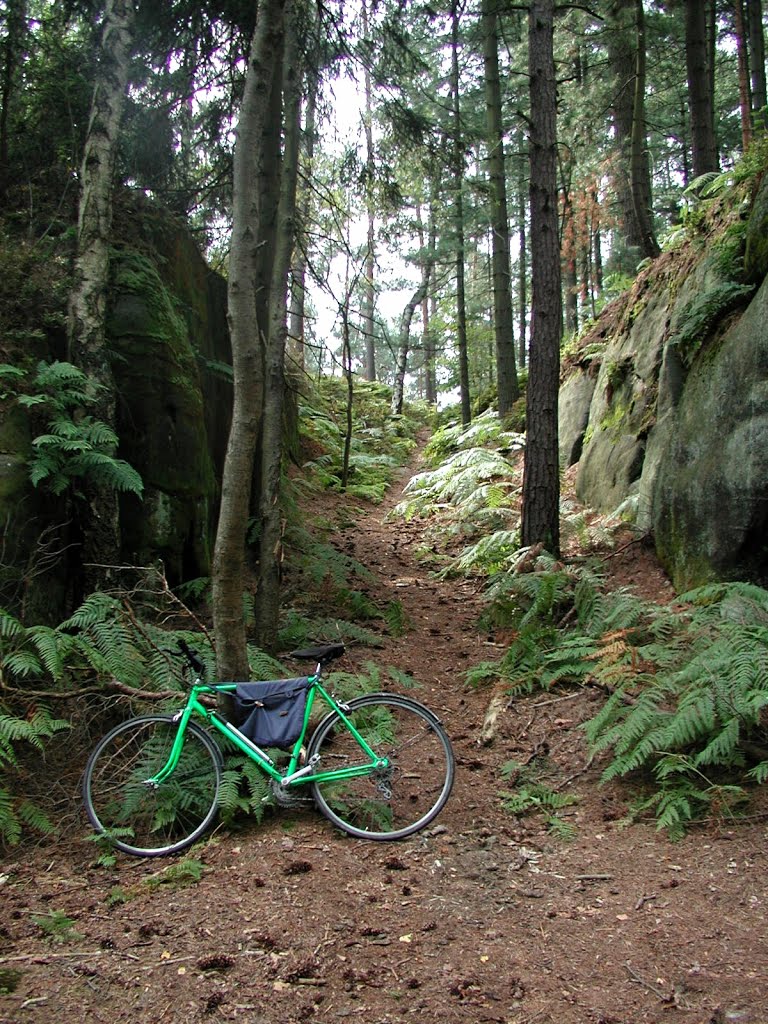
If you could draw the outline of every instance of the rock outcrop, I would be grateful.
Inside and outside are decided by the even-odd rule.
[[[631,289],[604,310],[596,325],[578,344],[561,387],[561,460],[565,466],[577,462],[577,493],[586,504],[608,513],[620,507],[644,530],[652,530],[659,556],[678,590],[716,579],[768,580],[768,543],[765,539],[768,511],[768,284],[755,285],[756,274],[765,278],[760,240],[768,204],[768,182],[765,178],[747,220],[737,211],[712,213],[705,232],[695,232],[677,248],[664,254],[640,275]]]

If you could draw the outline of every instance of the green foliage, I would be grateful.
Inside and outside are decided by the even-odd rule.
[[[395,638],[399,638],[406,634],[410,626],[409,618],[402,604],[399,600],[390,601],[384,612],[384,617],[389,635]]]
[[[543,815],[550,832],[563,839],[571,839],[575,834],[575,828],[559,816],[558,812],[577,803],[579,798],[571,794],[559,793],[534,777],[538,770],[531,765],[523,765],[515,761],[511,761],[504,764],[501,769],[502,775],[507,781],[515,785],[515,790],[504,790],[501,795],[504,808],[511,814],[519,816],[535,813]]]
[[[181,638],[198,651],[206,666],[206,678],[215,679],[215,655],[206,636],[186,630],[168,630],[158,625],[160,608],[146,609],[147,615],[114,596],[96,593],[58,627],[25,626],[17,619],[0,609],[0,665],[5,695],[0,704],[0,842],[17,844],[26,828],[48,835],[55,830],[42,810],[26,798],[18,798],[19,744],[42,753],[46,741],[70,726],[66,720],[54,719],[42,705],[36,705],[23,717],[14,710],[22,703],[27,706],[30,686],[56,686],[63,696],[79,687],[85,678],[108,693],[114,680],[139,692],[170,691],[180,694],[162,705],[176,708],[187,682],[181,677],[186,664],[175,652]],[[282,677],[286,673],[282,665],[271,656],[251,645],[248,650],[253,680]],[[161,592],[157,597],[165,599],[164,611],[168,613],[170,598]]]
[[[49,941],[57,943],[73,942],[83,938],[83,934],[74,929],[75,921],[62,910],[51,910],[47,915],[32,915],[32,921]]]
[[[280,649],[293,649],[317,643],[334,642],[339,641],[373,647],[381,646],[381,638],[369,629],[344,619],[319,615],[303,614],[295,607],[287,611],[281,622],[277,643]]]
[[[342,490],[358,499],[377,503],[381,501],[397,467],[405,463],[415,445],[415,435],[424,420],[408,411],[406,415],[394,416],[390,412],[391,391],[382,385],[354,379],[351,444],[346,489],[343,482],[347,390],[346,381],[339,378],[324,378],[314,386],[312,393],[299,410],[302,447],[312,455],[304,464],[305,471],[319,488],[334,490]]]
[[[704,816],[732,814],[747,797],[747,785],[768,781],[768,760],[749,763],[767,747],[766,710],[768,703],[768,592],[749,583],[715,584],[684,594],[674,607],[657,607],[623,591],[603,592],[599,579],[586,568],[566,570],[541,563],[534,572],[503,574],[494,579],[488,592],[487,623],[512,627],[515,635],[500,661],[480,664],[468,673],[468,683],[479,686],[491,679],[503,680],[512,694],[564,685],[597,684],[609,697],[584,728],[593,754],[611,755],[602,777],[607,780],[639,775],[653,790],[637,805],[633,813],[653,812],[672,837],[680,836],[688,824]]]
[[[695,787],[697,805],[712,800],[713,784],[708,778],[704,790],[700,785],[703,772],[743,781],[747,757],[744,743],[762,735],[763,710],[768,703],[768,627],[765,616],[768,609],[768,595],[764,594],[751,621],[734,621],[728,617],[730,598],[742,595],[752,602],[755,588],[744,589],[741,584],[731,584],[719,602],[711,605],[711,587],[687,595],[695,607],[688,617],[679,616],[676,658],[666,657],[655,673],[646,675],[646,686],[630,701],[624,699],[637,680],[617,678],[615,691],[599,714],[588,724],[587,735],[595,751],[610,749],[613,757],[604,774],[606,780],[643,769],[652,769],[662,791],[679,792],[684,783]],[[686,793],[691,819],[697,817],[692,790]],[[641,658],[650,661],[651,649],[638,648]]]
[[[233,827],[239,815],[246,814],[258,823],[262,819],[265,806],[269,800],[270,792],[267,778],[256,766],[252,760],[238,751],[227,755],[220,790],[220,812],[223,822],[229,827]]]
[[[475,418],[469,426],[465,427],[460,424],[450,424],[436,430],[425,447],[424,458],[428,465],[436,467],[458,451],[479,447],[490,447],[500,451],[512,451],[521,449],[524,443],[523,437],[518,433],[509,430],[505,422],[501,421],[497,413],[492,410],[488,410]]]
[[[704,294],[698,295],[688,304],[681,318],[681,326],[670,343],[677,346],[682,360],[687,366],[691,365],[696,355],[716,328],[718,323],[730,312],[747,302],[754,292],[754,286],[738,284],[731,281],[719,284]]]
[[[54,831],[54,827],[43,811],[30,800],[16,795],[10,781],[19,765],[19,756],[16,748],[21,744],[25,744],[42,753],[46,741],[62,730],[69,728],[69,722],[53,718],[48,710],[41,706],[34,707],[26,718],[13,715],[0,701],[0,843],[14,845],[18,843],[25,827],[47,836]]]
[[[465,574],[480,572],[491,574],[498,572],[506,566],[511,558],[519,549],[519,532],[510,530],[497,530],[464,549],[460,555],[444,570],[444,574]]]
[[[23,977],[23,972],[10,968],[0,968],[0,996],[6,996],[12,994],[18,987]]]
[[[465,430],[455,426],[442,428],[430,440],[428,461],[445,460],[434,468],[415,475],[405,488],[404,497],[391,514],[408,520],[417,517],[428,521],[431,557],[457,541],[471,545],[444,565],[446,574],[470,572],[487,574],[498,569],[516,545],[514,538],[519,517],[515,478],[516,468],[512,455],[523,448],[521,436],[505,430],[496,413],[486,412]],[[445,562],[445,554],[438,556]]]
[[[97,387],[84,373],[69,363],[56,361],[52,363],[39,362],[24,394],[20,389],[27,374],[12,366],[0,366],[0,373],[20,405],[34,411],[37,418],[42,416],[45,426],[43,432],[34,437],[28,460],[30,479],[34,487],[41,487],[58,496],[72,487],[77,494],[82,481],[142,496],[142,479],[128,463],[114,456],[119,442],[115,433],[108,425],[83,411],[97,402]]]
[[[359,621],[371,621],[384,617],[384,613],[360,587],[374,581],[372,573],[361,563],[321,537],[322,524],[315,523],[315,534],[302,527],[292,527],[288,533],[292,555],[285,576],[286,603],[291,605],[282,622],[278,642],[280,649],[300,646],[324,636],[330,641],[371,637],[370,631],[359,625]],[[336,614],[332,620],[327,614],[331,607]]]
[[[152,890],[162,886],[168,886],[175,889],[199,883],[204,871],[204,865],[201,861],[188,857],[170,865],[157,874],[145,879],[145,885]]]
[[[691,822],[706,817],[721,819],[731,819],[735,817],[739,806],[746,802],[747,794],[742,786],[713,782],[697,766],[692,758],[679,754],[668,754],[661,757],[653,770],[660,787],[648,796],[635,800],[630,811],[630,817],[640,817],[651,811],[655,814],[658,828],[665,830],[673,842],[682,838]]]

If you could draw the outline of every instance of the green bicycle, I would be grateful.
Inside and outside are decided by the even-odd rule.
[[[254,683],[204,683],[202,659],[183,642],[179,650],[192,670],[193,682],[183,708],[175,714],[143,716],[121,723],[101,740],[88,760],[83,779],[83,801],[92,827],[121,851],[143,857],[168,855],[186,848],[204,834],[216,816],[224,768],[222,752],[211,731],[191,720],[197,717],[249,757],[269,777],[272,794],[279,805],[296,803],[298,787],[309,787],[311,798],[324,816],[350,836],[372,840],[398,840],[414,834],[430,823],[445,805],[454,781],[455,762],[450,741],[438,717],[413,698],[381,691],[344,702],[331,695],[322,685],[322,669],[345,652],[341,643],[294,651],[291,657],[316,662],[313,674],[301,678]],[[235,723],[200,701],[223,693],[231,696],[240,711]],[[329,709],[307,740],[311,713],[318,697]],[[279,747],[289,752],[287,765],[278,764],[269,753]]]

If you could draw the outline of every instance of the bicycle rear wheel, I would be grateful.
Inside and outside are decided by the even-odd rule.
[[[83,798],[87,815],[93,827],[118,849],[133,855],[149,857],[174,853],[190,845],[206,831],[216,814],[222,771],[222,758],[218,746],[205,732],[193,723],[187,725],[182,749],[177,766],[165,781],[151,785],[147,783],[167,762],[178,728],[171,716],[147,716],[130,720],[116,727],[101,740],[89,758],[83,780]]]
[[[450,741],[437,717],[417,701],[396,694],[378,693],[349,701],[347,716],[378,756],[388,758],[388,766],[363,775],[335,781],[312,783],[312,793],[319,809],[333,823],[352,836],[373,840],[398,840],[417,832],[435,818],[447,801],[453,784],[455,763]],[[316,771],[327,772],[367,763],[368,758],[339,715],[333,712],[320,722],[309,743],[308,758],[319,755]]]

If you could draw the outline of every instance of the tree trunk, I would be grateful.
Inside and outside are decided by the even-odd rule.
[[[752,141],[752,106],[749,71],[746,29],[742,0],[731,0],[734,19],[734,28],[737,47],[738,67],[739,99],[742,134],[742,148],[745,153]]]
[[[405,307],[401,318],[398,349],[395,371],[392,402],[392,415],[402,415],[405,377],[410,343],[410,327],[416,308],[425,300],[428,293],[431,270],[431,264],[428,260],[423,269],[422,282],[413,294]]]
[[[301,96],[302,74],[297,32],[298,8],[302,0],[285,0],[285,45],[283,67],[284,149],[281,175],[277,230],[270,293],[269,331],[265,343],[265,382],[261,444],[261,469],[259,569],[255,608],[255,630],[257,643],[264,650],[274,649],[279,623],[283,528],[280,502],[283,446],[283,417],[285,390],[285,357],[287,338],[287,282],[295,236],[296,193],[301,137]]]
[[[233,221],[228,284],[228,312],[234,372],[234,401],[231,427],[223,473],[219,521],[214,552],[212,580],[212,611],[217,644],[217,670],[219,679],[240,680],[249,678],[243,606],[245,586],[245,545],[255,458],[262,411],[264,372],[262,342],[257,305],[257,286],[260,272],[259,259],[268,218],[264,209],[263,181],[267,156],[263,143],[272,101],[272,85],[277,54],[282,50],[284,0],[261,0],[250,51],[244,92],[238,125],[233,168]]]
[[[563,188],[564,197],[563,202],[561,259],[564,270],[564,283],[565,329],[567,334],[574,335],[578,332],[578,288],[576,254],[576,234],[572,199],[568,192]]]
[[[8,183],[7,179],[9,148],[8,125],[17,72],[20,62],[23,41],[27,31],[26,18],[26,0],[10,0],[6,5],[6,36],[3,48],[3,60],[0,93],[0,199],[4,196]]]
[[[424,353],[425,399],[429,405],[433,406],[437,404],[437,390],[435,360],[436,355],[434,336],[431,326],[431,301],[434,302],[434,275],[430,276],[431,287],[424,294],[421,305],[422,325],[422,341]],[[436,258],[436,206],[434,177],[431,184],[432,192],[429,205],[428,242],[428,259],[430,266],[434,267]],[[432,292],[432,299],[430,302],[430,292]],[[422,247],[424,243],[422,238]]]
[[[595,299],[603,290],[603,265],[602,254],[600,202],[597,188],[593,187],[591,192],[592,206],[592,215],[590,227],[591,235],[592,267],[592,275],[593,285],[592,294],[593,298],[592,305],[592,316],[596,316]]]
[[[484,48],[486,115],[491,212],[495,350],[499,416],[506,417],[519,396],[516,366],[511,284],[510,246],[503,136],[501,90],[499,77],[497,0],[482,0],[482,13]]]
[[[746,9],[748,29],[748,36],[751,76],[752,108],[762,127],[766,127],[766,108],[768,101],[766,82],[765,55],[765,46],[763,20],[762,0],[746,0]]]
[[[518,183],[518,215],[519,219],[518,230],[518,293],[519,315],[518,336],[519,350],[519,367],[525,367],[527,362],[526,337],[527,333],[528,297],[527,276],[528,271],[527,262],[527,236],[526,225],[527,209],[525,184],[523,180],[524,166],[521,160],[520,169],[520,179]]]
[[[115,388],[105,337],[105,325],[112,215],[113,182],[116,152],[129,74],[135,16],[133,0],[107,0],[104,15],[102,44],[81,168],[81,191],[78,219],[77,251],[68,317],[68,358],[92,378],[98,389],[95,415],[110,427],[115,427]],[[109,564],[113,564],[120,549],[119,513],[117,493],[114,489],[88,484],[85,489],[88,506],[83,527],[84,589],[88,591],[103,588],[110,576]]]
[[[655,257],[659,251],[651,225],[651,193],[650,166],[646,145],[646,131],[644,101],[645,79],[645,38],[642,0],[613,0],[609,14],[613,25],[608,37],[609,59],[616,82],[612,113],[617,145],[617,155],[615,163],[615,188],[620,208],[623,232],[627,244],[638,250],[642,257]]]
[[[710,88],[712,81],[709,71],[709,64],[713,57],[708,48],[707,17],[706,5],[700,0],[685,0],[685,46],[690,114],[693,173],[694,177],[718,170],[718,160],[714,126],[714,96]]]
[[[374,188],[375,170],[375,153],[372,128],[372,90],[370,72],[366,61],[364,73],[364,91],[365,103],[364,124],[366,144],[366,187],[367,243],[364,292],[362,307],[362,318],[365,341],[364,376],[367,381],[376,381],[375,332],[375,219]],[[368,38],[369,29],[368,16],[368,0],[362,0],[361,8],[364,37]]]
[[[309,184],[312,172],[316,139],[316,111],[319,86],[319,73],[316,67],[307,68],[306,81],[306,97],[302,175],[304,183],[302,188],[297,221],[297,243],[295,247],[291,270],[290,311],[290,325],[289,330],[290,350],[298,369],[303,370],[305,366],[305,306],[308,233],[307,229],[311,200],[311,191]]]
[[[647,148],[647,136],[645,111],[646,63],[646,48],[645,19],[643,0],[636,0],[635,12],[636,16],[636,67],[630,149],[631,184],[633,201],[637,223],[641,232],[642,250],[645,256],[653,258],[659,255],[660,248],[656,239],[652,221],[650,170]]]
[[[468,425],[471,420],[467,334],[465,283],[465,246],[463,201],[464,153],[460,106],[458,53],[459,41],[459,20],[457,0],[451,0],[451,92],[453,120],[453,174],[455,194],[453,219],[454,223],[456,280],[457,324],[457,338],[461,416],[463,425]]]
[[[533,300],[526,415],[527,436],[523,488],[521,539],[525,546],[541,543],[554,555],[559,555],[559,483],[558,428],[559,349],[562,330],[560,259],[558,235],[556,110],[556,82],[553,50],[554,0],[532,0],[529,15],[531,253]]]

